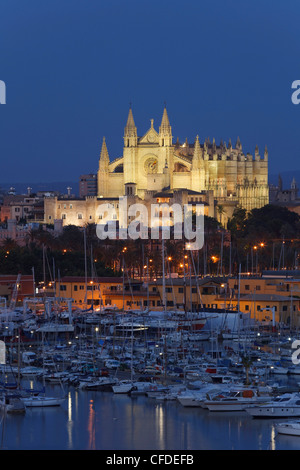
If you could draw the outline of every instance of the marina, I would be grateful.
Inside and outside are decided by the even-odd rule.
[[[292,359],[292,345],[298,334],[289,330],[271,330],[256,322],[238,322],[232,339],[224,339],[221,327],[228,331],[233,325],[231,317],[224,312],[201,312],[202,329],[193,329],[193,315],[186,316],[184,323],[180,312],[123,312],[114,310],[74,312],[70,303],[63,316],[53,310],[49,319],[44,313],[35,314],[27,309],[15,317],[11,311],[10,335],[1,335],[6,347],[6,363],[1,365],[1,417],[2,449],[40,449],[153,450],[214,450],[239,449],[270,450],[298,448],[297,427],[279,428],[277,423],[300,415],[296,412],[275,414],[255,420],[254,413],[256,409],[274,409],[274,403],[290,395],[297,401],[300,385]],[[29,332],[22,328],[30,321],[38,326]],[[45,323],[52,327],[42,328]],[[286,432],[290,428],[292,436]]]

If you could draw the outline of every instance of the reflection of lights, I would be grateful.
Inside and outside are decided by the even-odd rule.
[[[158,438],[160,442],[161,447],[164,448],[164,408],[163,406],[159,406],[156,408],[157,422],[157,431]]]
[[[275,426],[273,423],[271,430],[270,448],[271,450],[275,450],[276,448],[276,439],[275,441],[276,435]]]
[[[92,400],[90,400],[89,409],[88,425],[89,441],[89,449],[96,449],[96,444],[95,439],[96,435],[95,428],[95,418],[94,401]]]

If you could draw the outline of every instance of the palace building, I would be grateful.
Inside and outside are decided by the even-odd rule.
[[[193,143],[173,141],[172,131],[166,107],[165,106],[159,128],[155,130],[153,118],[150,122],[150,129],[139,138],[132,111],[130,107],[124,134],[123,156],[115,159],[110,159],[109,148],[104,137],[103,139],[97,175],[97,196],[73,199],[48,198],[45,202],[45,223],[53,223],[55,219],[63,219],[64,225],[69,224],[83,225],[87,223],[97,223],[97,207],[103,200],[117,205],[118,198],[127,196],[130,204],[143,201],[146,205],[156,202],[202,203],[205,208],[205,214],[217,218],[226,226],[227,221],[232,215],[235,207],[240,206],[248,211],[266,205],[269,201],[268,170],[268,152],[266,148],[262,157],[256,145],[254,156],[244,152],[239,137],[234,148],[230,139],[228,144],[221,141],[219,145],[207,138],[201,143],[197,135]]]

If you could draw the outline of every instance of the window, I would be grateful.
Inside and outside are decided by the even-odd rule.
[[[259,285],[258,285],[255,287],[256,291],[260,291],[261,290],[261,286]]]
[[[192,293],[197,293],[197,288],[192,288]]]
[[[249,311],[249,305],[245,305],[245,310],[248,311]]]
[[[60,291],[66,291],[66,285],[60,285]]]
[[[76,285],[74,285],[74,291],[77,291],[78,290],[78,286]]]
[[[287,311],[287,305],[283,305],[282,309],[283,311]]]
[[[50,221],[52,218],[52,216],[50,215],[48,217]]]
[[[78,219],[82,219],[82,214],[80,212],[78,215]]]
[[[62,219],[66,219],[66,214],[62,214]]]
[[[166,287],[165,292],[170,293],[172,293],[172,288],[170,287]]]
[[[178,292],[180,293],[184,293],[184,288],[183,287],[179,287]]]
[[[261,306],[259,305],[257,305],[257,311],[260,311],[261,310]]]
[[[250,290],[250,285],[245,285],[245,290]]]

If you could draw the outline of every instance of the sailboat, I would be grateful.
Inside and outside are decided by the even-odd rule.
[[[25,407],[48,407],[59,406],[66,401],[67,396],[65,395],[60,397],[46,396],[45,391],[45,373],[43,373],[43,388],[41,391],[27,390],[23,389],[22,394],[22,400],[24,403]],[[44,352],[43,354],[43,369],[44,367]],[[42,340],[42,344],[44,344],[44,337]]]
[[[43,394],[41,395],[32,395],[27,397],[23,397],[22,400],[23,402],[26,407],[40,407],[59,406],[66,401],[66,397],[58,398],[60,397],[48,397]]]

